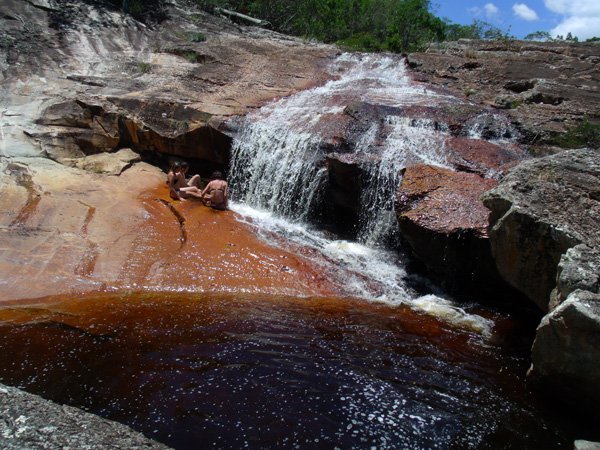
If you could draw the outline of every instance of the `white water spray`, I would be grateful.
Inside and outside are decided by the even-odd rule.
[[[358,140],[353,152],[365,162],[359,165],[364,176],[361,203],[363,214],[358,243],[328,239],[307,225],[312,211],[318,205],[327,175],[322,139],[320,132],[332,115],[341,114],[349,103],[359,102],[395,108],[458,101],[453,98],[440,95],[413,84],[406,75],[403,59],[390,57],[342,55],[332,69],[340,77],[324,85],[272,103],[248,115],[233,148],[230,175],[233,209],[264,231],[278,233],[296,244],[313,248],[340,268],[340,277],[346,277],[345,286],[359,297],[396,305],[403,303],[443,318],[448,321],[484,334],[490,331],[490,323],[482,318],[468,313],[448,301],[431,294],[421,298],[406,285],[406,273],[396,254],[381,247],[382,242],[396,226],[392,200],[401,179],[401,169],[415,162],[447,167],[444,144],[448,134],[444,127],[425,119],[411,119],[388,116],[381,123],[373,124]]]

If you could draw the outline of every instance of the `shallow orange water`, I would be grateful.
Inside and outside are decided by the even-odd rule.
[[[151,218],[143,223],[138,238],[130,252],[128,262],[120,278],[120,284],[138,289],[142,287],[150,289],[203,292],[247,292],[302,296],[324,296],[341,294],[341,287],[328,279],[311,260],[261,241],[248,225],[237,221],[235,212],[214,210],[194,200],[174,201],[168,198],[167,190],[160,186],[156,191],[146,194],[142,199]]]

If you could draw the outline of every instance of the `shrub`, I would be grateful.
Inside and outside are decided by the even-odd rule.
[[[189,35],[189,40],[192,42],[205,42],[207,38],[205,37],[207,36],[200,32],[194,32]]]
[[[560,147],[567,148],[575,148],[588,147],[598,149],[600,149],[600,124],[593,124],[586,120],[584,122],[571,128],[564,133],[556,136],[551,141],[551,143]]]
[[[145,62],[138,62],[137,65],[139,72],[143,73],[143,74],[151,72],[152,66],[150,63]]]

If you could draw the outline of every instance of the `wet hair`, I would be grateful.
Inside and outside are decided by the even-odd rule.
[[[223,176],[221,172],[219,171],[214,171],[211,175],[210,179],[212,180],[223,179]]]
[[[183,161],[173,161],[171,165],[171,170],[175,172],[175,171],[180,170],[184,170],[189,168],[189,166],[187,162]]]

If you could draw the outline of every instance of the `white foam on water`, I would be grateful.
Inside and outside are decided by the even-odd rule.
[[[254,225],[259,233],[275,233],[285,238],[289,242],[316,250],[324,257],[319,264],[327,264],[328,268],[337,267],[339,271],[339,280],[352,295],[371,301],[381,302],[392,306],[405,305],[433,316],[460,328],[485,336],[490,336],[493,325],[491,321],[480,316],[469,313],[452,301],[432,294],[421,296],[406,286],[405,279],[407,275],[402,263],[394,252],[378,248],[373,248],[360,243],[343,240],[332,240],[301,222],[291,222],[268,211],[253,208],[246,204],[232,202],[230,206],[232,210],[239,214],[238,220]]]
[[[326,273],[338,273],[339,281],[351,295],[392,305],[405,304],[477,333],[486,334],[491,327],[484,319],[470,314],[447,300],[432,295],[421,297],[407,286],[405,269],[397,254],[384,248],[385,240],[397,227],[393,203],[395,192],[401,180],[401,170],[410,164],[423,163],[447,168],[444,142],[449,136],[447,129],[431,120],[388,116],[380,123],[374,123],[358,138],[354,153],[366,155],[360,168],[366,176],[360,207],[362,213],[359,243],[332,239],[306,225],[312,210],[319,202],[328,174],[324,166],[325,156],[321,146],[321,127],[328,125],[323,119],[332,114],[341,114],[347,105],[354,101],[394,107],[458,101],[452,97],[443,96],[415,84],[407,77],[404,59],[392,56],[343,54],[335,61],[330,70],[339,77],[323,85],[273,102],[247,115],[238,138],[234,140],[230,170],[231,208],[240,215],[240,220],[250,222],[262,233],[276,233],[294,244],[314,249],[323,256],[319,263],[328,265]]]

